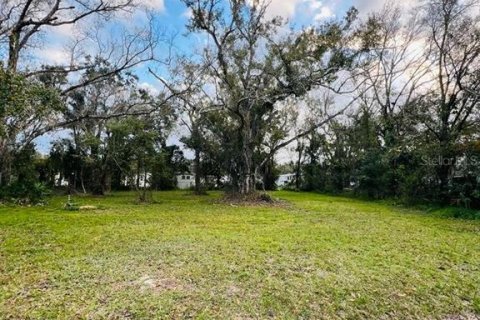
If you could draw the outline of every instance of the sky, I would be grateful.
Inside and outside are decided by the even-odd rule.
[[[174,36],[173,44],[177,53],[188,55],[201,46],[203,41],[200,37],[193,35],[188,35],[185,27],[190,15],[184,4],[179,0],[137,0],[142,3],[135,12],[124,13],[113,19],[105,29],[113,36],[122,29],[132,29],[140,27],[145,23],[147,14],[153,15],[157,26],[167,34],[169,38]],[[293,28],[299,28],[335,18],[341,18],[350,7],[355,6],[359,11],[361,16],[365,16],[368,12],[381,9],[387,0],[271,0],[267,13],[268,17],[280,16],[287,20]],[[45,63],[62,65],[68,64],[70,57],[66,54],[64,49],[76,35],[75,31],[78,26],[67,25],[59,28],[53,28],[45,32],[41,45],[30,53],[39,64]],[[147,65],[137,66],[133,71],[139,76],[140,86],[155,94],[159,91],[160,83],[148,71]],[[60,131],[36,139],[37,150],[42,153],[48,153],[51,145],[51,141],[60,137],[68,136],[67,131]],[[179,138],[182,134],[182,128],[177,128],[171,136],[168,142],[179,144]],[[281,162],[285,162],[295,156],[286,149],[281,156]],[[166,45],[161,45],[156,49],[159,56],[165,55]],[[156,70],[161,74],[165,74],[161,67]],[[416,0],[405,0],[410,3]],[[186,155],[190,154],[187,150]]]

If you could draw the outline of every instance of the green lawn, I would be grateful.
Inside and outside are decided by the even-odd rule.
[[[106,319],[173,319],[182,318],[253,319],[276,318],[326,319],[345,318],[416,319],[420,318],[459,319],[463,316],[473,319],[480,314],[480,221],[446,219],[417,211],[393,208],[383,204],[304,193],[275,192],[274,196],[289,200],[291,204],[285,208],[245,207],[217,203],[214,199],[218,194],[202,197],[187,195],[183,192],[164,192],[153,195],[159,203],[150,205],[135,205],[133,194],[119,193],[103,198],[76,198],[80,203],[101,206],[101,210],[69,212],[61,209],[65,198],[54,198],[48,206],[27,208],[0,207],[0,319]]]

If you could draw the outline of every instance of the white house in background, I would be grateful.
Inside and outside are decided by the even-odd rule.
[[[276,183],[277,187],[281,188],[285,186],[294,182],[295,180],[295,173],[290,173],[286,174],[282,174],[277,178]]]
[[[59,187],[63,187],[68,186],[68,179],[65,179],[63,176],[62,178],[58,172],[55,176],[55,186]]]
[[[195,182],[194,175],[187,173],[183,174],[180,174],[176,175],[177,187],[177,188],[182,189],[187,189],[191,188],[195,186]]]

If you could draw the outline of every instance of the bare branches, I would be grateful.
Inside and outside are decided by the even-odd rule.
[[[62,95],[66,95],[75,90],[81,88],[110,77],[137,66],[154,58],[154,50],[157,44],[158,40],[152,37],[151,33],[149,32],[146,40],[143,37],[141,32],[130,36],[124,36],[120,44],[112,44],[110,51],[112,55],[116,53],[117,57],[115,58],[105,58],[106,61],[109,61],[112,66],[107,72],[99,74],[95,77],[69,86],[62,90]],[[76,71],[85,69],[85,65],[79,67],[75,67],[62,71],[65,72]]]
[[[480,65],[480,17],[478,13],[479,1],[473,1],[462,3],[446,0],[429,3],[424,9],[425,15],[424,24],[428,33],[429,39],[432,43],[431,54],[429,58],[436,70],[432,75],[432,84],[429,93],[418,99],[421,104],[433,104],[435,112],[433,117],[426,118],[429,123],[423,123],[434,135],[444,150],[462,135],[465,129],[469,127],[470,120],[480,103],[480,97],[476,93],[480,88],[480,80],[478,76],[478,69]],[[472,16],[471,9],[477,6],[477,14]]]
[[[46,27],[56,27],[70,24],[74,24],[91,16],[100,16],[107,19],[109,15],[119,11],[127,10],[133,6],[133,0],[110,1],[98,0],[57,0],[53,1],[29,0],[24,2],[13,0],[2,0],[2,8],[0,12],[0,37],[4,36],[8,36],[8,59],[7,64],[8,68],[12,73],[17,70],[21,51],[27,47],[34,36]]]

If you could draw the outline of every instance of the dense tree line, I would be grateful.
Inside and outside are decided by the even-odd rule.
[[[287,149],[295,150],[296,159],[287,169],[295,174],[294,188],[330,192],[350,192],[375,198],[394,197],[412,201],[432,201],[480,206],[479,162],[480,16],[476,1],[429,0],[408,11],[388,4],[381,10],[359,19],[359,12],[352,7],[345,16],[295,30],[279,17],[267,19],[267,2],[239,0],[183,0],[192,15],[187,26],[190,35],[201,35],[208,39],[196,55],[168,57],[168,76],[158,73],[156,52],[170,50],[151,23],[141,30],[125,31],[107,48],[100,44],[95,52],[83,55],[74,51],[86,43],[79,41],[72,46],[72,56],[81,56],[67,66],[31,66],[21,55],[44,29],[96,19],[114,19],[116,12],[138,5],[135,1],[84,1],[68,0],[19,2],[3,0],[0,12],[0,50],[5,58],[0,67],[1,138],[0,143],[0,182],[3,197],[40,197],[45,190],[44,185],[55,186],[66,180],[68,190],[104,194],[112,189],[131,188],[141,191],[144,197],[147,188],[166,189],[175,187],[175,174],[193,170],[197,193],[213,186],[227,186],[234,192],[245,195],[260,189],[273,189],[280,170],[275,158]],[[68,137],[53,142],[50,156],[39,158],[32,143],[36,138],[58,129],[68,132]],[[150,75],[159,81],[159,95],[141,89],[134,69],[141,64],[149,66]],[[168,138],[177,127],[185,128],[181,141],[193,154],[193,160],[186,160],[179,147],[167,145]],[[90,43],[102,41],[94,37]]]
[[[133,75],[132,69],[155,58],[155,49],[162,40],[163,34],[157,31],[152,17],[142,26],[119,30],[118,34],[107,33],[102,36],[102,32],[108,31],[108,25],[122,13],[138,9],[141,3],[134,0],[105,1],[93,0],[55,0],[51,1],[35,0],[20,1],[14,0],[1,0],[0,5],[0,117],[0,186],[3,198],[37,198],[45,189],[41,182],[52,181],[53,171],[68,179],[69,187],[103,194],[109,187],[107,181],[113,173],[106,170],[112,167],[115,155],[114,143],[123,135],[133,135],[142,141],[142,148],[134,150],[139,153],[131,156],[136,162],[129,165],[139,171],[148,164],[142,160],[141,150],[145,153],[156,147],[164,134],[137,137],[134,132],[124,132],[113,123],[121,118],[127,121],[139,121],[137,128],[143,125],[150,128],[164,127],[171,117],[164,114],[169,95],[154,97],[138,88],[138,79]],[[72,26],[76,32],[64,53],[71,58],[68,64],[54,66],[39,64],[32,60],[29,50],[43,45],[43,37],[54,30],[66,26]],[[30,170],[38,156],[32,149],[35,139],[57,130],[66,130],[71,134],[71,138],[53,143],[52,155],[40,173]],[[116,170],[128,170],[119,166]],[[45,172],[52,173],[46,178]],[[57,168],[63,162],[63,168]]]
[[[480,207],[479,108],[479,71],[480,37],[478,3],[451,1],[430,1],[406,19],[397,8],[387,7],[381,12],[371,15],[365,25],[366,35],[373,44],[369,53],[373,59],[365,71],[366,84],[370,87],[362,93],[361,103],[344,118],[333,121],[326,127],[311,134],[302,141],[305,149],[302,159],[302,189],[335,192],[348,190],[374,198],[395,197],[413,202],[422,201],[434,201]]]

